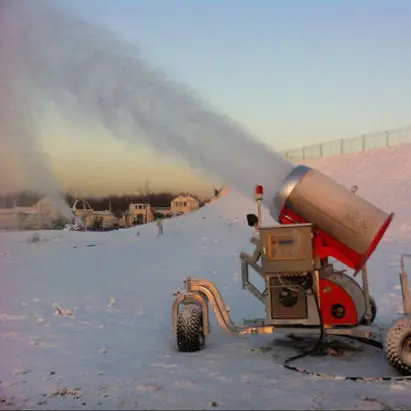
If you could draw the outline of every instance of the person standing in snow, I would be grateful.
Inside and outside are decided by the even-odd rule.
[[[162,235],[163,235],[163,226],[162,219],[158,218],[156,224],[158,228],[158,231],[157,236]]]

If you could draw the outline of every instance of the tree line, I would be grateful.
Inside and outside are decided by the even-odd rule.
[[[79,197],[69,193],[64,194],[64,198],[71,208],[76,199],[86,200],[94,210],[101,211],[110,209],[114,213],[120,213],[128,209],[130,203],[143,203],[150,204],[154,207],[169,207],[171,200],[175,198],[179,193],[163,191],[164,192],[141,192],[138,194],[110,195],[103,197],[83,196]],[[0,208],[29,207],[37,203],[43,196],[31,191],[18,192],[20,193],[4,195],[0,195]],[[200,205],[203,205],[207,200],[200,200]],[[192,195],[188,193],[183,194]]]

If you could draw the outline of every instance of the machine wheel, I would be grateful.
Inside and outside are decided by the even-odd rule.
[[[183,306],[178,315],[177,320],[176,329],[177,347],[180,352],[193,352],[201,350],[204,346],[205,341],[205,337],[203,333],[203,317],[201,307],[192,304]]]
[[[386,336],[384,347],[386,357],[390,365],[405,375],[411,375],[411,317],[403,317],[395,322],[389,329]]]
[[[370,296],[371,314],[371,319],[367,322],[363,317],[359,324],[362,325],[369,325],[373,324],[377,314],[377,306],[375,301],[373,297],[371,296]]]

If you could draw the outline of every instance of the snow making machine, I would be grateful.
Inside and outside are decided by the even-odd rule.
[[[343,336],[363,341],[377,341],[378,330],[373,324],[377,311],[376,303],[369,292],[367,262],[379,244],[395,214],[389,214],[363,199],[353,190],[347,189],[319,171],[303,165],[298,165],[293,168],[267,206],[272,216],[279,224],[270,226],[262,225],[262,214],[263,186],[256,186],[257,214],[247,214],[248,225],[255,227],[255,234],[250,241],[256,246],[253,254],[240,253],[242,280],[242,287],[252,293],[265,307],[266,316],[262,319],[244,320],[244,324],[234,324],[219,292],[215,285],[208,280],[189,278],[185,280],[185,292],[176,292],[172,312],[172,320],[177,342],[177,349],[181,352],[191,352],[201,350],[204,346],[206,336],[210,333],[209,306],[211,306],[221,327],[235,335],[287,333],[292,335],[311,334]],[[391,366],[405,375],[411,375],[411,308],[407,274],[404,267],[404,260],[408,255],[402,255],[400,279],[404,314],[387,330],[384,342],[378,342]],[[265,288],[262,292],[249,281],[250,267],[264,280]],[[343,264],[347,269],[337,269],[331,259]]]

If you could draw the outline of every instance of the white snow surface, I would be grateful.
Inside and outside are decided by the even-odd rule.
[[[193,214],[164,221],[164,235],[158,237],[155,224],[106,233],[55,231],[40,231],[40,241],[31,242],[33,232],[0,232],[0,354],[0,408],[9,409],[339,409],[411,409],[411,382],[354,382],[303,375],[283,368],[282,363],[288,357],[297,353],[296,345],[281,336],[233,337],[220,328],[212,314],[212,330],[203,351],[191,354],[177,353],[171,326],[171,308],[175,292],[183,287],[182,281],[189,276],[212,280],[218,287],[235,321],[241,323],[243,318],[261,317],[264,313],[263,306],[249,293],[241,289],[239,252],[253,250],[249,240],[253,231],[246,225],[245,214],[255,211],[255,202],[231,191]],[[384,329],[397,317],[401,302],[398,278],[400,253],[411,252],[411,240],[408,236],[410,213],[409,208],[411,145],[307,162],[348,186],[358,184],[360,194],[387,210],[396,212],[396,222],[371,259],[369,265],[371,291],[378,304],[377,326]],[[307,357],[298,361],[298,366],[330,374],[375,376],[396,375],[386,362],[383,353],[373,348],[358,345],[360,351],[348,351],[344,357],[324,356]],[[265,224],[271,223],[268,213],[264,210]]]

